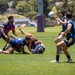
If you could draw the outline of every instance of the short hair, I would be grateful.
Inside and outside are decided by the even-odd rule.
[[[40,55],[41,54],[43,53],[43,50],[40,50],[38,51]]]
[[[42,49],[38,50],[39,54],[42,54],[44,52],[42,47],[39,47]]]
[[[13,16],[9,16],[8,19],[9,21],[11,18],[15,18]]]
[[[61,11],[58,13],[62,13],[64,17],[66,12],[67,11]]]
[[[66,17],[70,19],[71,17],[72,19],[72,13],[71,12],[67,12],[66,15]]]
[[[30,37],[29,36],[25,36],[26,41],[27,40],[30,40]]]

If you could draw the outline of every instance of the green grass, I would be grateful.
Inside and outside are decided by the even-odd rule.
[[[0,54],[0,75],[75,75],[75,71],[74,73],[75,69],[75,45],[73,45],[73,46],[69,48],[69,51],[73,59],[73,62],[71,63],[65,63],[64,61],[66,60],[66,56],[63,54],[60,55],[60,63],[50,63],[51,60],[55,59],[55,55],[56,49],[55,45],[54,40],[58,34],[60,32],[61,28],[60,26],[56,27],[49,27],[45,28],[45,32],[37,32],[37,28],[35,27],[27,27],[21,28],[25,31],[30,32],[34,35],[35,35],[37,39],[42,40],[45,45],[46,49],[46,51],[42,54],[30,54],[28,55],[20,54],[16,52],[13,53],[15,54],[8,54],[10,55],[4,54]],[[2,48],[5,44],[5,43],[1,38],[0,43],[0,48]],[[18,29],[17,27],[16,31],[17,31],[19,35],[18,37],[24,37],[24,35],[20,34],[19,30]],[[28,53],[29,52],[26,46],[25,49]]]

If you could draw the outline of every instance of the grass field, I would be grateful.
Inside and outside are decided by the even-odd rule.
[[[64,61],[66,60],[66,56],[63,54],[59,55],[61,56],[60,59],[60,63],[50,63],[51,60],[55,59],[55,55],[56,49],[55,45],[54,40],[58,34],[60,32],[61,28],[60,26],[56,27],[47,27],[43,30],[45,30],[45,32],[37,32],[37,28],[35,27],[29,27],[21,28],[25,31],[30,32],[34,35],[35,35],[37,39],[42,40],[45,45],[46,49],[46,51],[42,54],[27,54],[27,55],[16,53],[18,52],[14,52],[14,54],[0,54],[0,75],[75,75],[75,71],[74,73],[75,69],[75,45],[73,45],[73,46],[69,48],[69,51],[73,59],[74,60],[70,63],[65,63]],[[5,43],[1,38],[0,43],[0,48],[2,48],[5,44]],[[18,37],[24,37],[24,35],[20,34],[19,30],[18,29],[17,27],[16,31],[17,31],[19,35]],[[25,49],[28,53],[29,52],[26,46]]]

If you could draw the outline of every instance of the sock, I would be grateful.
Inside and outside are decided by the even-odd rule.
[[[5,49],[7,45],[8,44],[6,44],[2,50],[6,50]]]
[[[56,55],[56,61],[59,61],[59,55]]]
[[[71,59],[70,55],[68,53],[67,58],[70,59]]]

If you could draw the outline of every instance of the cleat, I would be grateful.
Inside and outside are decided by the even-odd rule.
[[[55,60],[49,62],[53,63],[59,63],[59,61]]]
[[[0,53],[2,53],[2,51],[4,50],[0,49]]]
[[[71,58],[67,60],[65,61],[67,62],[71,62],[72,60],[72,58]]]

